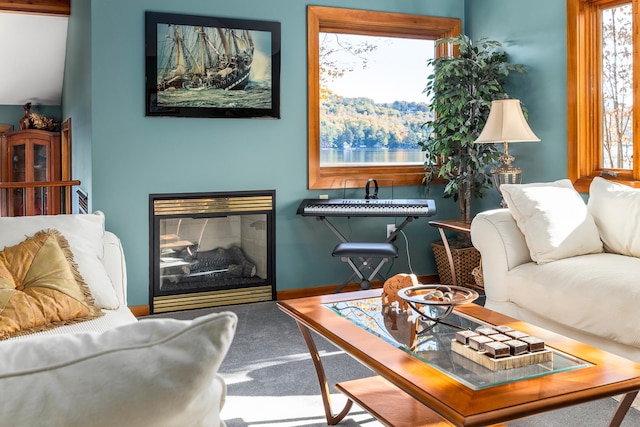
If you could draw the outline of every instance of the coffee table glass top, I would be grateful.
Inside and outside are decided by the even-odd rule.
[[[432,322],[420,320],[418,315],[412,310],[402,311],[394,307],[383,307],[381,297],[375,297],[322,304],[327,308],[376,336],[423,361],[472,389],[476,390],[498,385],[551,374],[571,370],[592,366],[589,362],[547,347],[552,353],[552,361],[503,370],[491,370],[452,350],[452,342],[455,338],[456,333],[462,330],[476,330],[479,326],[489,326],[478,320],[454,311],[441,322],[434,326]],[[440,310],[436,306],[431,310]]]

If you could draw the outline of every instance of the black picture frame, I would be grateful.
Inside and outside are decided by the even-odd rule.
[[[198,117],[206,118],[280,118],[280,96],[281,26],[278,22],[164,13],[147,11],[145,15],[145,32],[146,116]]]

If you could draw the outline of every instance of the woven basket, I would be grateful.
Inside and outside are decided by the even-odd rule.
[[[483,282],[478,283],[474,277],[472,271],[480,265],[480,253],[473,247],[467,248],[451,248],[451,252],[453,260],[456,277],[458,282],[458,286],[465,286],[483,290]],[[435,258],[440,281],[441,284],[449,285],[453,285],[453,281],[445,247],[442,243],[434,242],[432,248]]]
[[[484,283],[482,267],[482,263],[480,261],[480,264],[472,270],[472,274],[476,284],[478,288],[483,289],[484,289]]]

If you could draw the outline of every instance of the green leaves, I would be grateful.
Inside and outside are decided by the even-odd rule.
[[[420,144],[425,154],[425,183],[429,192],[431,182],[438,178],[443,178],[447,180],[444,190],[444,198],[451,197],[460,203],[461,218],[470,219],[470,199],[483,196],[485,190],[493,186],[489,169],[497,160],[500,154],[493,144],[473,144],[486,123],[492,100],[503,98],[505,81],[510,72],[525,72],[524,66],[517,64],[509,64],[506,55],[498,41],[483,39],[473,42],[465,34],[457,37],[438,40],[437,45],[448,43],[459,46],[459,56],[455,57],[444,56],[431,59],[426,64],[434,70],[428,77],[424,92],[431,101],[430,107],[437,117],[424,125],[428,130],[428,138]]]

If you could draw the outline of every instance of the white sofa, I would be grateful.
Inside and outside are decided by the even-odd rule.
[[[171,319],[136,319],[127,307],[127,280],[124,254],[118,237],[105,229],[104,215],[99,212],[91,215],[70,215],[0,218],[0,249],[5,248],[0,256],[0,267],[16,262],[9,249],[24,244],[25,238],[44,230],[57,230],[67,241],[77,271],[91,292],[86,303],[96,308],[102,316],[89,320],[75,319],[69,324],[40,327],[26,332],[13,331],[11,304],[0,305],[0,334],[10,332],[0,342],[0,389],[3,393],[0,408],[0,426],[134,426],[221,426],[220,411],[224,402],[227,387],[217,371],[232,341],[237,321],[236,315],[230,312],[208,315],[188,322]],[[0,268],[0,301],[10,301],[18,293],[7,278],[6,267]],[[52,259],[46,251],[44,263]],[[13,293],[9,299],[2,296],[7,293]],[[38,270],[32,265],[28,270]]]
[[[640,304],[640,190],[614,183],[601,178],[595,178],[591,185],[587,204],[573,188],[569,180],[540,184],[505,185],[501,188],[509,208],[492,210],[480,213],[474,218],[471,227],[472,242],[481,254],[486,302],[486,307],[631,359],[640,362],[640,324],[636,313]]]

